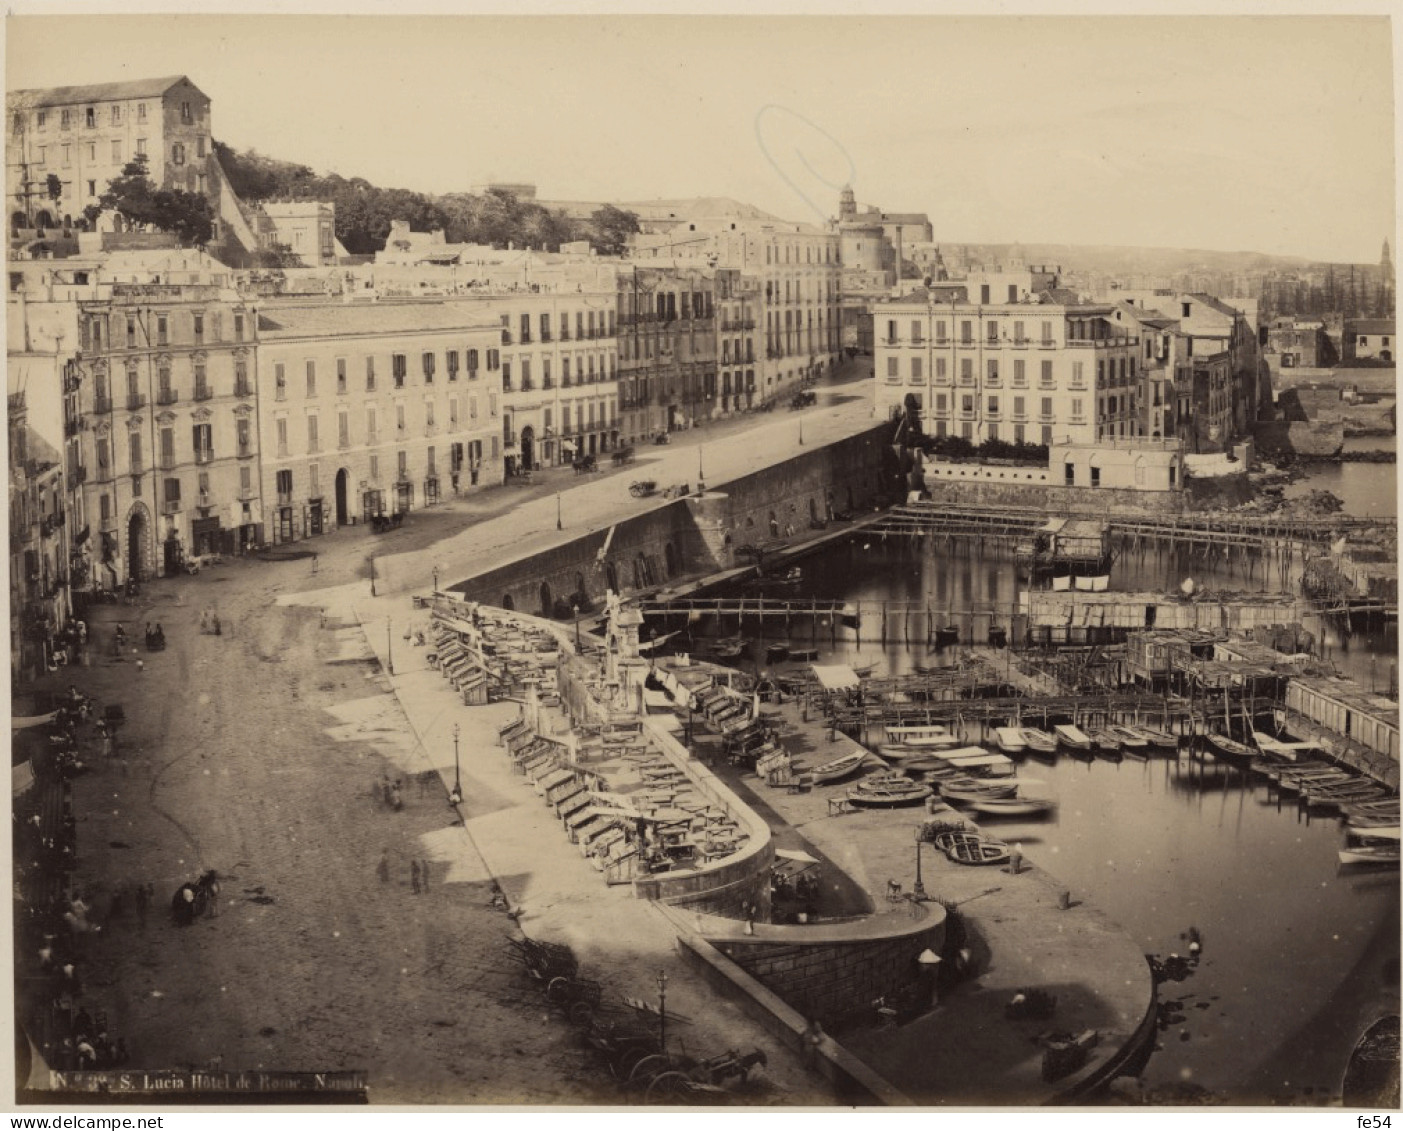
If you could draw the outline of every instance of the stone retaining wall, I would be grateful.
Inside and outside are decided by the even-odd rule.
[[[1103,516],[1118,513],[1130,515],[1183,513],[1188,509],[1186,497],[1180,492],[1140,491],[1135,489],[1074,487],[1057,486],[1021,478],[1004,482],[981,479],[954,479],[927,477],[926,484],[930,497],[935,503],[955,506],[1034,507],[1054,514]]]
[[[938,913],[905,922],[906,929],[893,931],[890,924],[868,919],[861,923],[862,930],[851,937],[835,938],[821,926],[767,927],[761,936],[741,938],[709,938],[714,946],[757,980],[798,1011],[830,1027],[857,1013],[870,1012],[874,1001],[914,984],[920,972],[916,959],[926,948],[939,955],[944,941],[945,917],[942,908]]]

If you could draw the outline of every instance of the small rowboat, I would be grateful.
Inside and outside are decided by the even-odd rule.
[[[969,802],[970,808],[979,813],[989,816],[1016,817],[1038,817],[1047,815],[1055,809],[1055,803],[1049,800],[1041,799],[1012,797],[1004,798],[986,797]]]
[[[742,640],[732,640],[730,641],[719,641],[713,646],[712,655],[716,658],[722,660],[735,660],[740,658],[749,650],[749,642]]]
[[[1135,728],[1143,736],[1157,749],[1176,750],[1178,746],[1178,740],[1177,736],[1151,728],[1141,726]]]
[[[961,745],[961,738],[942,725],[888,725],[885,729],[886,742],[893,745],[941,748]]]
[[[1057,739],[1038,729],[1025,727],[1022,729],[1022,737],[1028,749],[1038,753],[1052,754],[1056,752],[1057,746]]]
[[[1253,730],[1251,734],[1253,741],[1261,752],[1282,758],[1290,762],[1297,762],[1302,754],[1318,752],[1319,748],[1316,744],[1309,742],[1285,742],[1263,732]]]
[[[1338,857],[1341,864],[1369,864],[1398,866],[1400,861],[1400,844],[1396,842],[1390,843],[1371,843],[1349,844],[1339,850]]]
[[[812,772],[811,780],[816,785],[840,780],[857,771],[867,758],[866,751],[856,751],[842,756],[815,768]]]
[[[1114,754],[1120,754],[1123,745],[1119,738],[1108,729],[1097,729],[1087,733],[1093,748],[1097,753]]]
[[[1069,724],[1060,724],[1054,727],[1054,732],[1058,740],[1063,744],[1073,749],[1088,750],[1092,747],[1091,739],[1079,727]]]
[[[969,865],[993,865],[1008,862],[1010,853],[1008,845],[1000,841],[985,838],[973,833],[947,831],[937,834],[934,844],[953,862]]]
[[[1005,755],[988,751],[979,746],[934,752],[943,763],[972,776],[983,777],[1013,777],[1017,768],[1014,762]]]
[[[1210,733],[1206,737],[1209,745],[1215,753],[1224,757],[1240,759],[1250,761],[1253,755],[1252,749],[1228,736]]]
[[[870,807],[891,807],[921,803],[934,792],[930,786],[905,779],[881,776],[877,778],[864,780],[848,791],[847,800],[854,805]]]
[[[1400,813],[1400,806],[1398,797],[1394,797],[1374,802],[1358,803],[1351,803],[1347,811],[1351,817],[1362,816],[1392,816],[1397,817]]]
[[[1143,750],[1148,748],[1150,744],[1148,737],[1142,734],[1137,728],[1126,725],[1108,725],[1104,730],[1109,734],[1118,739],[1123,747],[1128,750]]]
[[[1009,726],[997,728],[995,732],[996,744],[1000,750],[1010,754],[1022,753],[1027,750],[1027,743],[1024,737],[1022,728]]]
[[[1377,824],[1368,823],[1367,819],[1352,819],[1346,827],[1346,831],[1349,835],[1357,837],[1388,839],[1396,841],[1400,840],[1400,825],[1397,819],[1380,818],[1381,823]]]
[[[939,783],[941,797],[949,801],[968,802],[990,798],[1011,798],[1017,793],[1017,784],[966,778],[956,778]]]

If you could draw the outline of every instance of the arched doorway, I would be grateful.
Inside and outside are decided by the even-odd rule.
[[[553,608],[552,593],[549,584],[542,581],[539,592],[541,605],[541,615],[548,618],[552,616]]]
[[[514,611],[514,601],[511,595],[509,593],[502,596],[501,607],[505,610],[510,611]]]
[[[126,569],[127,577],[137,581],[146,580],[150,574],[150,558],[147,544],[149,537],[149,524],[146,508],[140,504],[134,505],[128,519]]]
[[[534,440],[534,428],[529,425],[522,429],[520,440],[520,451],[521,467],[523,471],[532,470],[535,465]]]
[[[665,543],[665,565],[668,579],[675,577],[678,572],[678,555],[675,547],[672,542]]]
[[[340,468],[336,474],[334,490],[335,494],[336,522],[338,526],[345,526],[349,523],[348,500],[348,484],[349,478],[348,471],[344,468]]]
[[[1381,350],[1379,356],[1380,360],[1384,362],[1391,362],[1393,358],[1391,350]]]
[[[606,584],[609,591],[617,595],[620,591],[618,580],[617,571],[614,563],[611,561],[605,563],[605,568]]]
[[[810,523],[816,526],[819,521],[819,514],[816,500],[810,496],[809,503]]]

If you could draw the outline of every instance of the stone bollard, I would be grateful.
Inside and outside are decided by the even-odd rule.
[[[1014,846],[1010,851],[1009,866],[1009,873],[1016,875],[1021,873],[1023,858],[1021,850],[1018,846]]]
[[[1060,894],[1058,904],[1060,910],[1068,910],[1071,906],[1071,897],[1069,891],[1064,890]]]

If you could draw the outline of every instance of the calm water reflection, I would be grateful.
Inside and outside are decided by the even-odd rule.
[[[1398,954],[1398,874],[1348,875],[1338,870],[1336,852],[1342,834],[1335,820],[1308,820],[1291,802],[1280,806],[1264,780],[1186,752],[1174,759],[1078,762],[1065,756],[1050,766],[1030,760],[1019,772],[1060,802],[1055,819],[1037,824],[1000,824],[1000,836],[1021,843],[1027,856],[1120,922],[1148,953],[1185,952],[1184,931],[1197,926],[1204,938],[1204,959],[1188,982],[1165,985],[1163,997],[1184,1002],[1184,1022],[1168,1029],[1145,1074],[1150,1085],[1188,1080],[1246,1103],[1335,1093],[1364,1012],[1384,993],[1381,954]],[[929,601],[937,624],[953,621],[971,603],[1008,606],[1017,594],[1014,565],[998,556],[860,539],[804,560],[802,586],[770,594],[840,598],[877,608],[881,601]],[[1251,575],[1174,553],[1149,553],[1115,563],[1113,589],[1165,589],[1189,576],[1214,589],[1276,590],[1277,565]],[[912,618],[913,645],[903,644],[900,622],[889,623],[889,644],[877,643],[878,619],[865,615],[860,646],[845,630],[835,645],[823,624],[816,637],[823,662],[877,663],[879,671],[898,673],[948,658],[924,645],[924,617]],[[1325,635],[1332,660],[1359,678],[1385,680],[1397,647],[1396,629],[1345,638],[1313,618],[1306,626]],[[812,625],[796,626],[796,639],[810,635]]]

